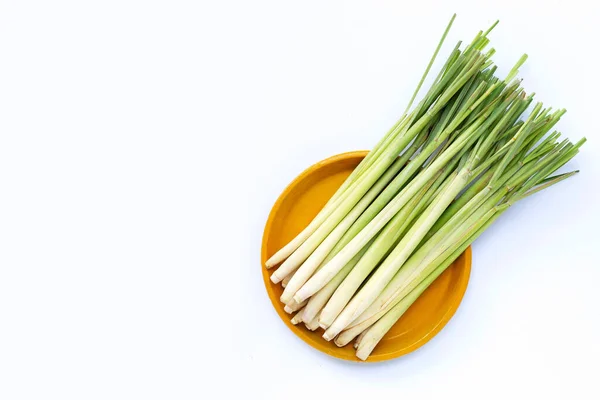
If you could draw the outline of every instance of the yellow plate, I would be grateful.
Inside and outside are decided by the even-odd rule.
[[[269,296],[275,309],[286,325],[307,344],[331,356],[346,360],[359,361],[351,344],[341,348],[323,339],[321,329],[311,332],[302,324],[294,326],[290,321],[291,316],[284,311],[284,305],[278,301],[283,291],[281,284],[273,284],[268,277],[277,267],[267,270],[264,266],[267,259],[297,235],[315,216],[351,172],[366,155],[367,151],[356,151],[333,156],[310,167],[297,177],[284,191],[277,200],[270,213],[263,235],[261,255],[263,279]],[[413,351],[425,344],[441,330],[455,313],[462,299],[468,283],[471,265],[471,248],[469,247],[419,298],[384,337],[374,350],[366,362],[375,362],[393,359]]]

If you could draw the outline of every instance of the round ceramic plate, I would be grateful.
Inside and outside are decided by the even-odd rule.
[[[264,266],[267,259],[297,235],[316,215],[352,171],[366,155],[367,151],[356,151],[333,156],[310,167],[297,177],[284,191],[277,200],[270,213],[263,236],[261,256],[263,278],[268,294],[275,309],[281,318],[291,331],[312,347],[334,357],[354,361],[359,361],[351,344],[341,348],[321,337],[323,333],[321,329],[311,332],[303,324],[291,325],[291,315],[284,312],[284,305],[278,301],[283,291],[282,285],[271,283],[269,276],[277,267],[267,270]],[[425,344],[441,330],[455,313],[462,299],[468,283],[471,264],[471,248],[469,247],[418,299],[384,337],[368,358],[367,362],[383,361],[399,357],[415,350]]]

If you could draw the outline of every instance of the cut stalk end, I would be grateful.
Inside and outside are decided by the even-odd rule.
[[[270,279],[272,283],[277,284],[280,282],[281,282],[282,278],[279,278],[276,273],[275,273],[271,275]]]

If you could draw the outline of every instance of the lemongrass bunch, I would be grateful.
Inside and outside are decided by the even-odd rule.
[[[411,107],[454,21],[452,17],[403,115],[358,166],[320,212],[303,231],[267,261],[266,268],[278,266],[270,277],[273,283],[281,283],[284,289],[281,299],[294,324],[304,323],[308,330],[324,329],[323,337],[342,347],[356,338],[357,357],[365,359],[393,325],[440,274],[488,227],[514,203],[577,173],[553,174],[577,154],[585,139],[573,144],[567,140],[559,141],[560,133],[551,130],[565,113],[563,109],[553,111],[538,101],[529,112],[534,95],[527,95],[516,77],[527,56],[521,57],[505,78],[498,78],[491,58],[495,53],[494,49],[487,50],[489,34],[496,24],[479,34],[462,49],[460,41],[453,49],[429,88],[417,104]]]

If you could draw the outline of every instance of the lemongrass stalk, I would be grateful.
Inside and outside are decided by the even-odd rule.
[[[428,277],[423,281],[412,291],[394,307],[370,327],[362,332],[359,336],[361,339],[356,348],[356,356],[363,361],[369,356],[375,347],[383,337],[417,299],[427,288],[436,277]],[[436,275],[436,270],[430,275]]]
[[[325,328],[329,327],[363,282],[380,261],[387,253],[388,249],[392,247],[403,234],[410,222],[407,217],[411,214],[412,209],[420,202],[427,192],[425,187],[419,194],[414,197],[386,226],[367,250],[365,254],[349,274],[341,283],[329,300],[321,312],[320,321],[321,326]]]
[[[402,316],[431,284],[452,264],[480,234],[500,216],[503,211],[498,211],[493,215],[475,232],[466,240],[454,249],[454,251],[447,257],[420,283],[407,295],[403,298],[372,325],[363,330],[359,337],[361,339],[357,346],[357,357],[364,361],[371,354],[375,347],[391,328]],[[351,335],[351,333],[342,332],[346,335],[345,339]]]
[[[293,325],[297,325],[302,322],[302,314],[301,310],[295,314],[291,319],[290,321]]]
[[[465,120],[463,124],[467,126],[474,121],[500,98],[503,91],[505,89],[502,82],[490,80],[485,82],[486,83],[484,95],[480,97],[476,103],[471,106],[472,112]]]
[[[315,331],[318,327],[319,329],[319,314],[316,315],[316,316],[307,322],[308,321],[304,321],[305,323],[306,328],[310,330],[311,331]],[[304,314],[303,312],[302,318],[304,319]]]
[[[354,339],[363,334],[367,332],[370,328],[376,321],[369,321],[364,323],[356,326],[350,327],[342,332],[334,339],[334,343],[339,347],[344,347]],[[356,348],[359,346],[357,345],[354,347]],[[367,326],[367,322],[370,324]]]
[[[295,273],[295,271],[293,271],[285,277],[281,282],[282,287],[285,288],[292,277]]]
[[[354,348],[357,349],[365,335],[367,334],[370,328],[368,328],[362,332],[356,339],[353,345]],[[338,345],[337,336],[335,340],[336,345]],[[343,344],[342,346],[344,346]]]
[[[321,289],[310,297],[307,304],[304,309],[304,319],[311,320],[320,312],[337,288],[354,267],[366,251],[370,245],[368,245],[351,260],[347,264],[342,270]]]
[[[352,270],[347,278],[342,282],[321,312],[320,322],[326,326],[330,326],[369,274],[399,241],[410,227],[412,223],[433,198],[439,186],[443,186],[445,180],[448,185],[451,179],[446,179],[455,167],[454,163],[449,165],[445,168],[445,172],[440,172],[440,176],[434,178],[399,212],[391,220],[368,248],[365,254]]]
[[[407,124],[410,123],[412,117],[408,114],[404,113],[401,117],[375,146],[365,157],[340,186],[326,204],[323,209],[325,209],[330,206],[347,190],[349,186],[357,180],[364,171],[368,170],[398,134],[403,131]],[[415,90],[418,91],[419,87]]]
[[[356,205],[352,210],[335,228],[296,271],[297,272],[286,287],[280,299],[284,303],[288,303],[300,288],[313,274],[351,226],[362,213],[405,165],[410,158],[420,147],[425,141],[427,137],[427,130],[423,130],[415,139],[413,143],[390,167],[375,184]]]
[[[379,193],[389,183],[404,164],[403,160],[397,160],[355,206],[351,211],[318,246],[302,264],[296,269],[296,273],[287,286],[281,296],[280,300],[284,303],[288,303],[304,283],[309,279],[345,233]],[[285,274],[286,261],[282,266]]]
[[[467,188],[442,214],[424,238],[424,242],[430,238],[443,226],[448,222],[448,220],[467,204],[470,200],[487,187],[493,173],[493,170],[489,170],[479,179],[472,185]]]
[[[285,305],[284,310],[287,313],[292,313],[297,311],[304,307],[307,303],[306,301],[298,303],[299,302],[292,301],[291,302]]]
[[[357,166],[345,180],[328,201],[322,209],[325,209],[336,201],[357,178],[366,170],[371,166],[373,162],[377,159],[393,138],[395,133],[399,131],[398,127],[402,127],[402,124],[406,122],[408,115],[404,113],[400,118],[389,130],[375,146],[374,148],[370,150]]]

